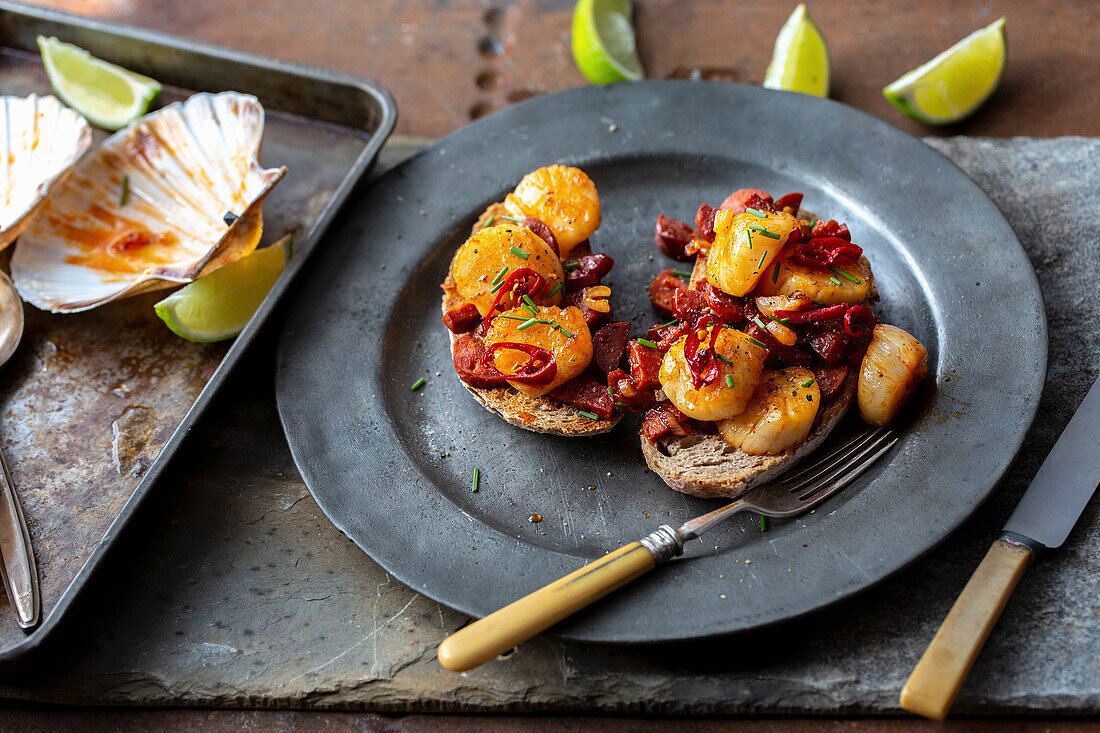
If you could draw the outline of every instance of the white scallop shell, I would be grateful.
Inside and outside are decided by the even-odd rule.
[[[65,179],[90,146],[92,139],[91,129],[82,116],[62,104],[53,96],[40,97],[33,94],[27,97],[0,96],[0,250],[14,241],[26,227],[52,189]]]
[[[12,260],[12,276],[22,298],[42,309],[67,313],[85,310],[128,295],[190,281],[249,252],[257,244],[262,227],[259,208],[265,195],[285,174],[286,168],[264,169],[258,162],[264,123],[264,109],[254,97],[233,92],[215,94],[201,93],[150,114],[114,134],[77,166],[70,178],[48,198],[43,209],[23,234]]]

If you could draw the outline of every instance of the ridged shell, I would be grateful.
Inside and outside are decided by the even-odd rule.
[[[92,140],[92,131],[82,116],[62,104],[53,96],[40,97],[33,94],[27,97],[0,96],[0,218],[0,250],[14,241],[25,228],[55,185],[64,180],[89,147]]]
[[[287,169],[263,169],[258,160],[264,124],[264,109],[254,97],[232,92],[216,94],[201,93],[150,114],[110,137],[78,166],[68,180],[49,197],[40,214],[26,230],[12,259],[13,281],[24,299],[42,309],[57,312],[78,312],[130,295],[192,280],[253,250],[263,229],[259,205]]]

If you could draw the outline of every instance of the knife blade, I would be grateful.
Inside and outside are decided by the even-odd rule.
[[[1098,377],[1043,463],[1005,526],[1001,537],[994,543],[956,601],[903,688],[900,698],[901,708],[934,719],[943,719],[1016,585],[1038,550],[1062,545],[1100,483],[1100,381]]]
[[[1100,377],[1091,388],[1043,463],[1004,528],[1010,539],[1026,538],[1050,549],[1061,547],[1100,483]]]

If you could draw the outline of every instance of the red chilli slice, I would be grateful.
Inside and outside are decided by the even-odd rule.
[[[535,386],[544,386],[553,381],[557,373],[557,367],[553,354],[547,349],[530,344],[514,342],[497,342],[487,347],[482,357],[482,366],[496,369],[493,359],[495,352],[507,349],[519,351],[529,355],[529,359],[521,365],[514,374],[505,374],[498,371],[508,381]]]
[[[850,336],[856,338],[871,338],[875,324],[875,319],[869,310],[860,305],[853,305],[845,311],[843,320],[845,332]],[[851,327],[857,322],[861,324],[865,327],[857,331]]]
[[[845,313],[848,308],[848,304],[840,304],[807,311],[776,310],[775,315],[778,320],[788,319],[790,323],[814,323],[828,321],[839,320],[844,317]]]
[[[694,389],[699,389],[716,381],[719,374],[718,360],[715,355],[715,347],[717,339],[722,327],[722,322],[713,315],[705,315],[698,319],[694,326],[687,335],[684,346],[685,359],[692,374]],[[705,349],[700,349],[700,341],[697,333],[709,323],[711,328],[709,342]]]
[[[790,260],[796,264],[809,267],[827,267],[831,265],[848,263],[857,261],[863,252],[862,248],[836,236],[816,237],[804,243],[790,255]]]
[[[497,309],[505,295],[513,295],[517,303],[524,294],[537,298],[545,286],[545,281],[540,274],[529,268],[518,268],[507,275],[500,288],[485,318],[489,319]],[[533,284],[528,283],[532,279],[534,280]]]

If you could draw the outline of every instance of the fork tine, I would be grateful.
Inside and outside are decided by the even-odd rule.
[[[858,450],[869,441],[874,439],[888,429],[880,427],[859,433],[837,448],[796,472],[787,475],[780,479],[781,484],[794,486],[804,484],[817,478],[824,472],[829,470],[848,458],[852,453]]]
[[[792,489],[792,493],[796,493],[798,500],[802,502],[811,501],[815,503],[847,485],[860,475],[898,442],[899,437],[891,431],[886,431],[854,456],[823,479],[807,483],[799,490]]]

